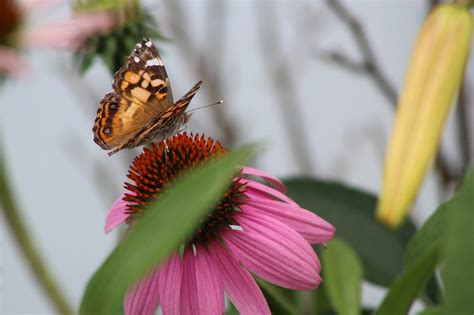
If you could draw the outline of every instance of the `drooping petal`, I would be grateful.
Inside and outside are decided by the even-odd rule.
[[[122,223],[131,215],[125,212],[127,207],[127,203],[123,199],[125,196],[125,194],[134,194],[133,192],[127,191],[119,197],[113,204],[106,217],[105,230],[106,234]]]
[[[225,243],[229,249],[249,270],[262,278],[280,286],[291,289],[304,290],[309,290],[317,288],[321,282],[319,262],[315,253],[307,241],[303,239],[300,235],[290,228],[282,223],[272,218],[267,217],[268,223],[274,230],[270,231],[263,227],[258,231],[254,229],[246,230],[246,227],[251,226],[256,222],[246,216],[240,216],[236,219],[243,227],[245,231],[237,230],[230,230],[222,234]]]
[[[273,176],[261,170],[246,166],[248,167],[243,167],[241,173],[245,175],[257,176],[262,178],[266,180],[269,183],[276,189],[281,192],[284,193],[286,192],[286,188],[284,184],[280,180]]]
[[[192,248],[187,248],[184,253],[182,265],[183,266],[181,286],[180,300],[181,312],[180,314],[185,315],[192,315],[199,314],[198,295],[200,292],[197,291],[196,276],[195,259],[194,254]]]
[[[159,269],[157,266],[150,274],[145,277],[140,281],[127,293],[124,304],[125,315],[133,315],[137,314],[146,315],[153,315],[158,307],[159,301],[158,282],[159,284]]]
[[[213,315],[219,315],[224,313],[224,287],[220,272],[205,246],[199,246],[197,250],[195,258],[196,277],[199,305],[199,314],[206,315],[206,314]]]
[[[320,243],[324,243],[332,239],[335,233],[335,228],[329,223],[312,212],[297,206],[292,205],[274,200],[255,198],[248,198],[243,205],[240,206],[242,211],[251,213],[256,212],[268,215],[286,224],[292,228],[305,238],[309,242],[313,244]]]
[[[163,315],[180,315],[180,293],[182,274],[182,268],[180,258],[178,254],[173,254],[168,262],[164,264],[160,270],[159,281],[159,291],[160,301],[162,309]]]
[[[267,303],[260,289],[248,271],[243,268],[237,261],[235,257],[224,249],[221,245],[216,242],[210,244],[209,252],[211,253],[217,266],[218,266],[224,284],[224,288],[231,301],[242,315],[271,314]]]
[[[271,197],[274,197],[293,205],[297,205],[297,203],[287,196],[281,192],[265,185],[255,181],[251,180],[243,179],[242,178],[238,180],[246,186],[246,194],[250,195],[254,194],[261,198],[265,198],[274,199]]]

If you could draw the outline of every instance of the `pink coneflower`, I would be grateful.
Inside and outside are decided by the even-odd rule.
[[[117,23],[117,19],[114,13],[107,11],[99,11],[83,13],[76,13],[71,16],[54,21],[47,24],[34,26],[26,25],[26,22],[40,9],[45,10],[52,7],[63,1],[53,0],[33,0],[25,1],[20,4],[12,0],[0,0],[0,74],[19,75],[25,70],[26,66],[21,57],[20,51],[25,48],[41,47],[58,48],[68,49],[74,51],[78,49],[89,37],[95,34],[110,31]]]
[[[215,206],[186,243],[181,255],[176,251],[166,262],[156,266],[149,274],[128,290],[124,303],[125,314],[153,314],[160,305],[164,315],[173,314],[222,314],[224,310],[224,291],[241,314],[271,314],[268,305],[252,274],[285,288],[300,290],[313,290],[321,284],[319,260],[310,244],[324,243],[332,239],[335,231],[333,226],[313,213],[301,207],[285,195],[285,187],[281,181],[262,171],[249,167],[243,167]],[[125,183],[126,193],[116,201],[107,215],[105,231],[108,232],[123,222],[132,223],[140,218],[145,206],[157,198],[177,178],[187,170],[192,170],[208,160],[227,152],[219,142],[197,135],[180,134],[148,149],[135,158],[128,175],[133,183]],[[265,184],[248,178],[260,178]]]

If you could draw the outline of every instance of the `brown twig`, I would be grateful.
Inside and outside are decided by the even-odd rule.
[[[462,85],[458,101],[457,112],[458,137],[460,142],[461,154],[463,167],[465,167],[469,164],[472,159],[474,154],[473,150],[474,146],[472,135],[473,130],[471,129],[472,125],[472,118],[470,109],[472,104],[469,93],[469,89],[467,79],[465,79]]]
[[[293,58],[285,58],[280,41],[280,36],[276,21],[273,4],[269,6],[265,3],[257,2],[258,30],[258,34],[260,38],[259,42],[261,46],[262,58],[266,68],[267,77],[272,84],[277,100],[277,104],[284,123],[282,125],[286,129],[285,133],[288,138],[288,144],[295,157],[299,167],[304,174],[311,174],[315,167],[306,133],[303,124],[303,116],[298,99],[297,89],[289,60],[294,61]]]
[[[323,55],[335,64],[354,72],[366,74],[380,90],[394,108],[396,107],[397,97],[397,91],[382,70],[378,62],[375,54],[367,35],[358,19],[344,6],[340,0],[326,0],[327,4],[336,15],[347,27],[353,36],[358,48],[363,56],[363,61],[360,62],[354,61],[340,53],[336,52],[327,52]],[[441,180],[446,186],[460,178],[460,172],[451,168],[441,148],[440,148],[435,159],[435,166]],[[438,1],[431,1],[435,3]]]

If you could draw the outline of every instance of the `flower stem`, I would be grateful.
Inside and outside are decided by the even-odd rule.
[[[11,188],[6,171],[4,157],[0,155],[0,203],[6,218],[6,223],[9,227],[19,247],[31,269],[36,279],[42,287],[45,293],[53,304],[59,314],[73,314],[72,309],[65,297],[50,273],[40,255],[39,251],[35,246],[31,238],[23,221]]]

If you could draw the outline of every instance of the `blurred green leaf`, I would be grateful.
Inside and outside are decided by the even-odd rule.
[[[360,314],[361,292],[361,284],[363,271],[361,262],[352,248],[342,241],[338,239],[330,241],[325,251],[323,251],[322,259],[323,265],[322,269],[325,287],[328,296],[334,309],[341,315],[355,315]]]
[[[447,224],[447,229],[445,237],[445,264],[443,272],[445,287],[445,297],[444,314],[474,314],[474,175],[474,168],[471,168],[466,175],[459,194],[448,204],[451,209],[448,213]]]
[[[433,307],[435,308],[430,308],[423,311],[417,313],[417,315],[442,315],[443,313],[441,308],[439,307]]]
[[[411,264],[415,259],[429,251],[433,248],[441,246],[446,228],[447,213],[449,208],[449,202],[447,202],[438,207],[438,208],[424,224],[408,244],[405,256],[405,265]]]
[[[415,228],[413,224],[408,222],[397,231],[392,231],[375,221],[376,196],[336,183],[307,178],[295,178],[284,181],[288,188],[288,195],[305,208],[316,213],[336,227],[336,236],[348,243],[357,253],[363,264],[365,272],[364,277],[369,281],[382,286],[388,286],[402,270],[404,253],[407,242],[415,234]]]
[[[256,278],[257,282],[263,293],[269,305],[272,314],[291,314],[296,315],[300,314],[298,307],[295,300],[299,292],[279,287],[268,282],[260,278]]]
[[[195,170],[176,184],[146,211],[134,227],[106,260],[89,282],[85,291],[81,304],[80,314],[115,314],[121,307],[126,289],[148,270],[164,259],[182,243],[192,232],[209,209],[226,187],[226,183],[235,175],[237,165],[244,165],[254,150],[253,147],[244,147],[226,156],[210,162],[199,169]]]
[[[377,313],[379,315],[407,314],[411,305],[425,286],[428,280],[432,274],[440,258],[441,246],[431,248],[426,252],[416,258],[409,264],[405,268],[401,274],[396,279],[386,295]]]

